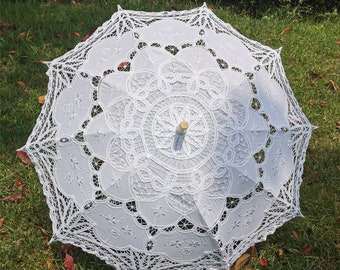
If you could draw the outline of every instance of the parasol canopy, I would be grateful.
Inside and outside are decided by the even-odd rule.
[[[299,189],[308,142],[313,128],[299,106],[287,81],[280,58],[280,52],[245,37],[217,17],[205,5],[191,10],[164,12],[140,12],[120,9],[87,40],[77,45],[74,49],[50,62],[47,74],[50,79],[45,103],[32,133],[23,149],[34,163],[46,196],[53,227],[53,239],[78,246],[120,269],[212,269],[227,268],[253,244],[262,241],[286,221],[300,215],[299,200]]]

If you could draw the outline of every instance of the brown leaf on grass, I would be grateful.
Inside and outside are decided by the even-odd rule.
[[[311,245],[309,245],[305,250],[301,251],[301,254],[307,254],[312,250],[313,246]]]
[[[26,36],[26,32],[21,32],[18,36],[18,37],[23,38],[27,37]]]
[[[3,26],[7,28],[11,28],[12,26],[10,22],[8,21],[4,21],[2,24]]]
[[[291,30],[291,27],[287,27],[283,29],[280,33],[282,35]]]
[[[336,128],[336,129],[340,129],[340,120],[335,122]]]
[[[259,260],[260,265],[264,267],[264,268],[268,268],[268,264],[267,260],[263,257],[262,256]]]
[[[27,154],[26,152],[19,150],[17,150],[16,153],[17,156],[24,165],[27,165],[31,163],[30,159]]]
[[[296,240],[297,239],[299,238],[298,234],[294,229],[292,232],[292,234]]]
[[[80,34],[77,32],[73,32],[73,35],[76,37],[80,37]]]
[[[21,194],[14,194],[12,195],[6,196],[2,198],[0,198],[0,201],[11,202],[20,202],[24,200],[25,200],[25,196]]]
[[[295,239],[298,239],[299,238],[298,233],[294,230],[293,229],[292,234]]]
[[[4,218],[0,218],[0,229],[2,227],[4,222]]]
[[[245,253],[239,257],[236,261],[234,265],[231,269],[232,270],[240,270],[248,261],[250,257],[250,254],[249,253]]]
[[[17,81],[17,85],[22,88],[22,89],[27,90],[27,86],[24,82],[20,81]]]
[[[53,259],[49,258],[51,259],[49,259],[46,261],[46,265],[49,270],[56,270],[56,269],[53,264]]]
[[[0,36],[3,36],[4,35],[4,31],[0,29]]]
[[[38,99],[38,103],[40,104],[44,104],[45,100],[45,95],[41,95],[43,96],[39,96]]]
[[[334,81],[333,80],[329,80],[330,85],[332,88],[333,89],[336,91],[340,91],[340,87],[338,87],[336,86]]]
[[[336,217],[336,222],[339,223],[340,223],[340,217],[338,217],[337,219]]]
[[[17,54],[17,51],[15,50],[11,50],[7,52],[8,54],[13,55]]]
[[[22,189],[24,187],[25,183],[22,181],[18,179],[15,179],[16,184]]]
[[[319,73],[315,72],[311,72],[311,75],[312,77],[321,79],[326,75]]]
[[[57,38],[62,39],[63,37],[63,33],[61,32],[57,32],[56,35]]]
[[[279,258],[282,258],[284,256],[284,252],[281,248],[280,250],[279,248],[278,253]]]
[[[83,38],[82,40],[83,42],[87,40],[90,36],[90,34],[86,34]]]
[[[64,261],[64,266],[66,269],[67,270],[74,270],[76,269],[76,265],[73,257],[67,253],[66,253]]]
[[[340,40],[336,40],[336,44],[340,45]]]

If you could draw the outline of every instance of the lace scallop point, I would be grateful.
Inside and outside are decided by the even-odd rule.
[[[176,132],[180,134],[185,134],[189,126],[189,123],[186,121],[184,120],[180,122],[176,129]]]

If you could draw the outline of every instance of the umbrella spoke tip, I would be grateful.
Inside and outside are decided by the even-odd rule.
[[[53,234],[51,238],[48,243],[49,246],[58,239],[57,238],[54,234]]]
[[[42,63],[49,67],[51,63],[51,61],[42,61]]]
[[[123,9],[118,3],[117,8],[118,11],[123,11]]]
[[[25,152],[26,152],[26,146],[23,146],[21,147],[17,149],[16,148],[16,152],[22,152],[20,151]]]

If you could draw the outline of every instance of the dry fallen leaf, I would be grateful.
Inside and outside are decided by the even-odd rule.
[[[329,80],[330,86],[336,91],[340,91],[340,87],[338,87],[336,86],[334,81],[333,80]]]
[[[45,95],[41,95],[43,96],[39,96],[38,99],[38,103],[40,104],[44,104],[45,100]]]
[[[268,268],[268,264],[267,260],[263,257],[262,256],[259,260],[260,265],[264,267],[264,268]]]
[[[309,245],[305,250],[300,253],[302,254],[306,254],[310,252],[312,250],[313,246],[311,245]]]
[[[3,26],[7,28],[11,28],[12,26],[10,22],[8,21],[4,21],[2,24]]]
[[[336,128],[336,129],[340,129],[340,120],[335,122]]]
[[[48,269],[51,270],[55,270],[56,269],[53,264],[53,260],[51,258],[47,260],[46,263]]]
[[[13,194],[15,195],[11,195],[1,198],[0,197],[0,201],[11,202],[20,202],[24,200],[25,200],[25,196],[21,194]]]
[[[73,32],[73,35],[76,37],[80,37],[80,34],[77,32]]]
[[[90,36],[91,35],[87,34],[83,37],[83,40],[81,41],[86,41]]]
[[[281,259],[284,255],[284,251],[281,249],[279,249],[278,254],[278,255]]]
[[[11,55],[14,55],[18,52],[15,50],[11,50],[7,52],[7,53]]]
[[[291,27],[287,27],[283,29],[280,33],[282,35],[291,30]]]
[[[300,238],[298,237],[298,233],[294,230],[293,229],[292,233],[295,239],[296,239]]]
[[[76,265],[73,257],[70,255],[66,253],[64,261],[64,266],[66,269],[67,270],[74,270],[76,269]]]
[[[57,38],[62,39],[63,37],[63,33],[61,32],[57,32],[56,35]]]
[[[18,37],[25,38],[26,36],[26,32],[21,32],[18,36]]]
[[[17,85],[21,87],[21,88],[25,90],[27,87],[27,86],[24,82],[20,81],[17,81]]]
[[[26,184],[24,182],[18,179],[15,179],[16,184],[21,188],[24,188],[22,187]]]
[[[17,156],[24,165],[27,165],[31,163],[30,159],[27,154],[26,152],[19,150],[17,150],[16,153]]]
[[[249,253],[245,253],[242,255],[237,259],[233,268],[233,270],[240,270],[248,261],[250,257],[250,254]]]
[[[2,227],[4,222],[4,218],[0,218],[0,229]]]
[[[325,75],[320,73],[312,72],[311,71],[311,75],[315,78],[317,78],[322,79]]]

